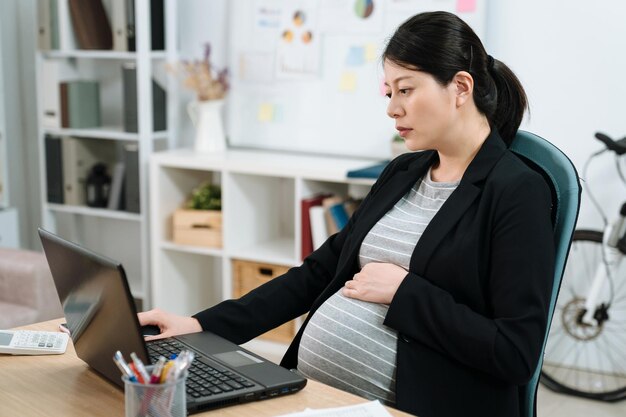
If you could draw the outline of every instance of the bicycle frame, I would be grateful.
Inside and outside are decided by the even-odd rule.
[[[622,213],[626,213],[626,203],[624,203],[619,216],[612,224],[607,225],[604,232],[602,245],[603,249],[603,261],[598,267],[586,298],[585,307],[585,313],[581,319],[582,323],[590,325],[600,325],[602,319],[596,317],[596,312],[599,307],[598,302],[598,297],[606,283],[607,279],[611,280],[614,276],[624,256],[624,254],[618,246],[619,238],[626,240],[626,216]]]

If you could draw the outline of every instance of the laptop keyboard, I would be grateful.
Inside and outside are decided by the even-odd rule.
[[[197,354],[196,351],[196,356],[188,372],[188,376],[186,384],[187,401],[196,401],[203,398],[228,392],[240,390],[254,386],[255,384],[223,367]],[[147,347],[151,362],[155,363],[160,355],[170,359],[172,354],[177,355],[185,346],[173,339],[159,339],[148,343]]]

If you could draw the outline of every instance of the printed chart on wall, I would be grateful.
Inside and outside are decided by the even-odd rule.
[[[390,156],[390,142],[395,132],[393,121],[386,114],[387,99],[384,94],[383,73],[380,57],[386,41],[403,21],[415,14],[424,11],[443,10],[455,13],[468,22],[483,40],[485,35],[485,0],[234,0],[231,5],[229,64],[232,76],[232,88],[228,98],[227,129],[231,146],[386,159]]]

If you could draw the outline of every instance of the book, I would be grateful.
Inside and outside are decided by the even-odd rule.
[[[328,235],[332,235],[338,232],[339,230],[335,221],[332,216],[329,208],[337,204],[342,204],[344,200],[341,196],[333,195],[326,198],[322,201],[322,205],[324,209],[324,217],[328,234]]]
[[[96,81],[69,81],[59,84],[59,90],[61,113],[61,127],[66,128],[91,128],[101,126],[99,83]]]
[[[129,62],[122,65],[123,101],[124,125],[124,131],[134,133],[138,132],[138,111],[136,73],[136,63]],[[166,92],[159,84],[152,80],[153,116],[153,131],[161,131],[166,129],[167,110],[166,107]]]
[[[53,203],[64,204],[64,194],[63,189],[64,185],[63,180],[63,171],[62,148],[61,138],[56,136],[46,135],[45,138],[45,153],[46,175],[47,201]]]
[[[165,50],[165,19],[164,0],[150,0],[150,14],[151,36],[151,50]],[[127,51],[136,51],[135,24],[135,0],[127,0],[126,16],[127,30]]]
[[[310,208],[314,206],[321,206],[323,199],[329,196],[328,194],[317,194],[301,200],[300,204],[301,214],[301,259],[304,260],[313,250],[313,243],[311,231],[310,212]]]
[[[60,103],[59,86],[58,82],[59,78],[59,62],[51,60],[44,60],[42,64],[41,82],[42,90],[42,107],[43,112],[42,119],[42,125],[46,128],[60,128],[61,124]]]
[[[390,161],[386,160],[379,163],[369,166],[362,168],[352,170],[348,171],[347,176],[349,178],[370,178],[375,179],[379,177],[379,176]]]
[[[313,246],[313,250],[317,249],[328,239],[329,235],[326,224],[324,209],[322,206],[312,206],[309,210],[310,221],[311,225],[311,231]]]
[[[339,231],[343,229],[344,226],[348,223],[349,217],[343,202],[329,206],[328,210],[334,222],[336,227]]]
[[[139,213],[141,208],[140,203],[140,186],[139,153],[139,148],[137,144],[129,144],[124,146],[124,163],[125,167],[124,186],[124,192],[125,210],[131,212]]]
[[[118,210],[123,209],[123,201],[122,197],[124,177],[125,165],[124,161],[117,161],[113,169],[112,179],[109,197],[107,208],[113,210]]]
[[[113,38],[110,24],[101,0],[69,0],[69,8],[72,19],[72,23],[79,45],[81,49],[96,50],[112,50]]]

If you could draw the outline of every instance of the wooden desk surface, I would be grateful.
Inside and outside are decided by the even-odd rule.
[[[25,417],[56,416],[72,417],[77,416],[111,417],[124,415],[124,398],[123,391],[99,376],[77,357],[71,341],[64,355],[34,356],[22,356],[0,355],[0,416],[21,416]],[[325,408],[356,404],[367,400],[310,380],[303,390],[295,394],[263,401],[257,401],[195,414],[199,416],[253,417],[273,416],[293,412],[301,411],[306,408]],[[62,319],[21,327],[25,329],[55,331]],[[394,416],[410,416],[388,407],[389,412]]]

